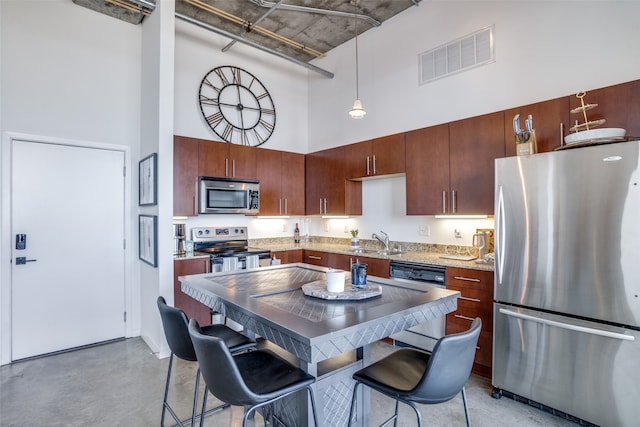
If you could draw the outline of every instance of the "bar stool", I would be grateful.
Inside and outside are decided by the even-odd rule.
[[[197,362],[197,357],[188,330],[188,320],[186,315],[182,310],[167,305],[164,297],[160,296],[156,299],[162,322],[165,336],[171,352],[167,374],[161,419],[161,427],[164,427],[165,411],[169,412],[179,426],[190,424],[194,427],[197,416],[197,404],[200,375],[200,368],[197,369],[194,393],[192,415],[191,419],[180,420],[167,401],[174,356],[186,361]],[[221,339],[231,352],[236,353],[255,347],[255,341],[222,324],[213,324],[202,328],[203,334]],[[205,411],[199,415],[202,419],[207,415],[225,408],[230,405],[224,405]]]
[[[363,384],[395,400],[395,414],[382,424],[385,425],[394,419],[394,426],[397,422],[399,401],[413,408],[416,414],[419,426],[422,427],[422,419],[416,404],[436,404],[446,402],[461,392],[464,407],[467,427],[471,427],[464,386],[470,376],[482,323],[479,317],[473,320],[469,330],[461,333],[448,335],[439,339],[431,353],[411,348],[404,348],[396,351],[382,359],[354,373],[352,378],[357,382],[354,388],[348,426],[352,424],[358,386]]]
[[[198,362],[208,391],[221,400],[232,405],[245,406],[243,425],[245,427],[249,418],[257,408],[268,406],[285,397],[306,389],[309,394],[315,426],[318,425],[314,395],[311,386],[315,381],[315,377],[281,358],[269,350],[258,350],[232,355],[221,338],[204,334],[195,318],[189,321],[189,332],[198,358]],[[207,390],[203,400],[203,409],[206,405]],[[271,426],[275,416],[270,410]],[[200,420],[200,427],[203,426],[204,416]]]

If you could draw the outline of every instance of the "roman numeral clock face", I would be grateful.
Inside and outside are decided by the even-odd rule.
[[[199,98],[200,108],[204,118],[213,131],[226,142],[251,146],[258,146],[266,142],[272,134],[275,128],[276,116],[275,108],[270,94],[261,82],[252,74],[240,68],[232,66],[222,66],[213,69],[204,76],[199,89]]]

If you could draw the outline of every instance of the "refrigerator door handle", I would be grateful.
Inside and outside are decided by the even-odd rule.
[[[611,332],[598,329],[564,323],[516,312],[502,308],[498,309],[501,314],[521,319],[532,321],[547,325],[578,332],[582,332],[595,335],[622,340],[631,341],[635,340],[634,336]]]
[[[502,284],[502,280],[504,269],[504,254],[506,249],[505,246],[505,212],[504,201],[503,186],[498,186],[498,193],[496,215],[496,237],[497,247],[495,251],[496,265],[498,267],[496,270],[496,284]]]

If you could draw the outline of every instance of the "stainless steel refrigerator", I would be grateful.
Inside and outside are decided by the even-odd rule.
[[[497,395],[506,391],[597,425],[608,426],[638,426],[640,418],[640,141],[628,141],[496,160],[495,227],[496,262],[495,266],[494,345],[492,381]]]

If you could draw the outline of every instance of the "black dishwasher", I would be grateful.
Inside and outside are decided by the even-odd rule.
[[[390,277],[395,280],[409,282],[415,285],[424,286],[427,288],[446,288],[446,267],[426,264],[398,261],[390,261]],[[392,335],[395,345],[403,347],[409,346],[421,349],[427,351],[432,351],[438,339],[445,335],[446,323],[446,316],[437,318]]]

